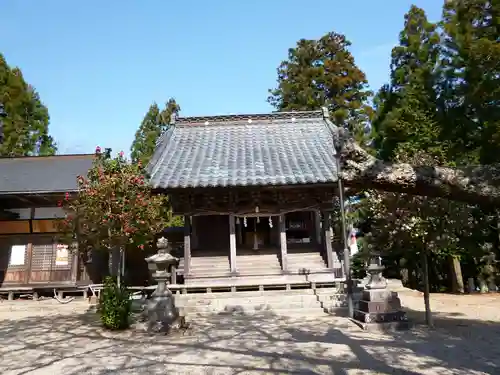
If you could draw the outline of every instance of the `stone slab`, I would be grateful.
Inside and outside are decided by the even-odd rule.
[[[364,323],[379,323],[394,322],[407,321],[406,312],[402,311],[395,311],[384,313],[374,313],[362,311],[358,309],[355,309],[353,318],[358,321]]]
[[[370,289],[368,290],[366,289],[362,291],[362,293],[361,300],[372,301],[379,301],[391,299],[396,299],[399,297],[398,296],[397,292],[393,292],[388,289]]]
[[[367,323],[361,322],[355,319],[350,319],[355,325],[359,327],[363,330],[371,332],[382,332],[380,333],[390,332],[403,331],[411,329],[411,324],[408,320],[406,321],[395,321],[379,323]]]
[[[399,298],[395,299],[380,301],[370,301],[362,300],[358,302],[359,310],[366,312],[375,313],[382,313],[393,312],[401,310],[401,304]]]

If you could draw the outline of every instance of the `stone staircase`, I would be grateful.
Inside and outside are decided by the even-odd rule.
[[[281,265],[277,253],[271,254],[257,254],[241,255],[237,255],[236,260],[236,267],[238,271],[241,275],[257,276],[272,275],[280,275],[282,271]]]
[[[190,273],[195,276],[200,278],[215,277],[226,277],[230,272],[230,265],[228,256],[195,256],[191,258]],[[179,269],[183,270],[184,264],[184,258],[180,259]]]
[[[322,315],[326,313],[335,313],[342,314],[342,310],[345,310],[345,294],[337,287],[327,287],[315,289],[311,288],[303,289],[256,291],[227,292],[213,293],[199,293],[175,294],[176,306],[180,309],[182,315],[188,316],[193,315],[203,315],[223,313],[246,314],[272,313],[285,316],[294,315]]]
[[[318,252],[291,252],[287,254],[288,270],[293,273],[303,273],[304,271],[308,273],[325,271],[327,267],[320,253]]]
[[[281,262],[278,256],[278,249],[274,252],[257,254],[238,254],[236,260],[236,266],[239,274],[247,276],[264,276],[280,275],[282,272]],[[226,277],[230,272],[229,256],[192,256],[190,270],[191,275],[197,278],[211,278]],[[293,274],[298,274],[306,272],[320,272],[326,270],[326,266],[320,252],[294,252],[287,255],[288,271]],[[184,258],[180,259],[179,269],[183,270]]]

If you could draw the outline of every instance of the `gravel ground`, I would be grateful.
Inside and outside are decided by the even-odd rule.
[[[344,318],[331,316],[286,318],[272,315],[252,316],[236,316],[220,315],[192,321],[193,328],[182,336],[168,337],[150,337],[129,331],[117,334],[102,331],[95,320],[95,314],[87,312],[88,304],[82,300],[62,305],[54,301],[0,302],[0,368],[2,374],[212,374],[332,374],[352,375],[377,374],[428,374],[451,375],[500,374],[500,348],[498,341],[500,330],[500,295],[451,296],[435,294],[432,298],[436,329],[430,331],[420,324],[423,320],[423,299],[419,292],[399,292],[403,302],[415,326],[411,331],[387,334],[364,332]]]

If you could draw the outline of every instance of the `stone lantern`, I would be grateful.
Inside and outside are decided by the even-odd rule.
[[[357,308],[354,312],[354,321],[364,329],[374,328],[383,330],[394,329],[404,329],[408,328],[408,320],[406,314],[402,309],[400,300],[398,296],[397,292],[391,292],[387,287],[387,280],[383,277],[382,273],[385,268],[381,263],[380,253],[372,252],[367,271],[367,281]]]
[[[170,254],[171,246],[166,238],[162,237],[157,242],[157,253],[145,259],[148,264],[148,268],[152,273],[152,278],[157,282],[157,286],[150,299],[148,299],[145,310],[145,316],[148,321],[148,331],[163,333],[168,333],[176,322],[179,320],[179,311],[175,306],[174,297],[167,285],[170,275],[169,270],[172,265],[178,262],[178,259]]]

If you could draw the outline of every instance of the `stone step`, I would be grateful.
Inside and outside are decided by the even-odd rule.
[[[199,273],[208,272],[227,272],[231,269],[230,268],[229,266],[223,266],[225,267],[219,266],[221,267],[197,266],[191,266],[190,269],[191,272],[201,272]]]
[[[326,302],[340,298],[344,301],[347,297],[345,293],[338,292],[336,293],[317,293],[318,300],[322,302]],[[360,300],[361,298],[361,293],[354,293],[353,295],[353,299],[356,300]]]
[[[239,271],[244,270],[264,272],[269,271],[275,270],[277,271],[281,271],[281,267],[279,264],[275,265],[276,264],[264,266],[247,265],[243,265],[237,264],[235,268]],[[196,274],[201,273],[207,273],[209,274],[213,272],[229,272],[230,267],[201,267],[191,267],[189,271]]]
[[[310,253],[288,253],[287,256],[290,259],[323,259],[322,255],[318,252],[312,252]]]
[[[315,295],[315,291],[309,287],[304,289],[278,290],[254,291],[248,291],[226,292],[202,293],[190,293],[182,295],[176,295],[176,297],[187,298],[212,299],[235,298],[245,298],[259,296],[263,296],[269,298],[288,296],[303,295]],[[338,293],[336,288],[321,288],[325,290],[324,294],[328,292],[332,294]],[[317,289],[317,291],[322,289]]]
[[[264,268],[275,265],[279,265],[280,263],[278,259],[275,259],[271,261],[261,262],[242,262],[238,260],[236,262],[237,266],[252,267],[259,267]],[[190,266],[193,270],[193,268],[220,268],[229,267],[230,263],[226,262],[216,263],[200,263],[192,262]],[[318,266],[318,264],[312,263],[306,263],[302,263],[306,265]],[[298,263],[297,266],[301,266]]]
[[[301,268],[316,267],[325,268],[327,267],[325,263],[323,262],[306,261],[296,262],[291,262],[288,260],[287,262],[289,266],[298,267],[296,268]]]
[[[187,311],[180,309],[181,315],[188,316],[192,319],[194,319],[198,316],[202,317],[216,314],[219,315],[242,315],[265,315],[270,314],[278,316],[290,317],[315,316],[328,316],[322,308],[317,307],[315,308],[283,309],[267,310],[251,310],[251,309],[244,311],[223,311],[219,312],[209,311],[199,312],[187,310]]]
[[[258,301],[245,303],[236,301],[232,303],[225,303],[222,301],[215,300],[210,304],[195,304],[180,302],[175,304],[179,308],[183,308],[187,310],[206,311],[217,311],[232,310],[237,308],[241,308],[247,310],[262,310],[285,309],[312,308],[322,308],[321,304],[317,301],[313,299],[300,301],[288,301],[282,302],[276,301],[272,302],[266,301]]]
[[[325,264],[325,263],[322,258],[318,255],[317,257],[297,258],[293,258],[287,257],[287,260],[292,263],[296,264],[305,263],[312,263]]]
[[[321,254],[317,253],[308,253],[306,254],[287,254],[287,258],[293,261],[306,260],[323,260],[323,258]]]
[[[317,296],[310,294],[296,294],[298,295],[278,296],[280,295],[270,296],[262,296],[234,297],[212,298],[190,298],[190,295],[179,295],[175,296],[176,304],[187,306],[199,306],[222,305],[255,305],[268,304],[272,305],[276,304],[309,303],[317,304],[318,300]],[[341,300],[340,296],[338,300]]]
[[[209,285],[213,284],[218,285],[237,285],[243,286],[247,285],[252,286],[265,284],[266,285],[272,284],[281,285],[281,286],[288,283],[298,283],[311,284],[306,275],[280,275],[265,277],[260,276],[249,276],[229,278],[218,278],[216,277],[204,280],[190,280],[189,283],[200,285]]]

